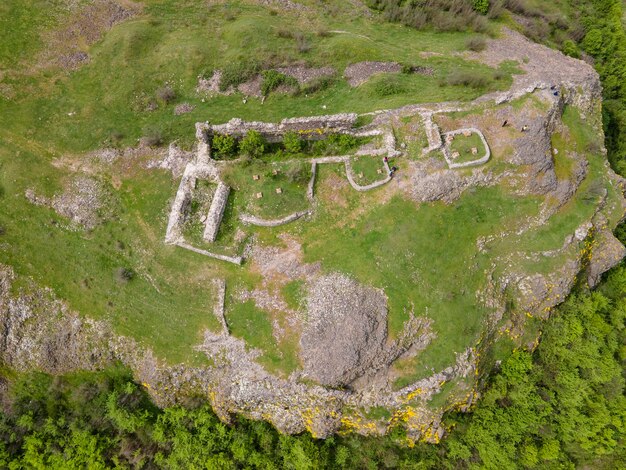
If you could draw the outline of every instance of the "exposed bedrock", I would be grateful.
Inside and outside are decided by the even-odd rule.
[[[302,356],[306,376],[324,385],[335,387],[349,384],[383,352],[387,335],[387,316],[386,297],[382,291],[361,285],[346,276],[335,274],[321,277],[313,281],[309,290],[308,303],[309,309],[301,340]]]

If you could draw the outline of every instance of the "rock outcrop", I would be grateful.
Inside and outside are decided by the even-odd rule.
[[[386,298],[383,292],[370,287],[363,286],[345,276],[336,274],[321,277],[313,281],[309,288],[309,295],[307,300],[308,310],[307,318],[301,339],[301,348],[303,359],[305,376],[327,386],[337,387],[349,384],[381,354],[384,348],[387,335],[387,321]]]

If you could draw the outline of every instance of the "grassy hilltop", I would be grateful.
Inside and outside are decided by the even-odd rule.
[[[363,112],[412,103],[472,99],[489,90],[504,89],[510,84],[510,71],[502,72],[450,55],[466,49],[467,34],[418,32],[407,27],[383,23],[337,3],[330,9],[312,3],[303,11],[280,11],[237,2],[207,6],[201,2],[147,2],[135,15],[105,32],[105,25],[69,12],[62,2],[47,7],[34,3],[27,9],[19,1],[2,5],[5,27],[2,33],[5,99],[0,100],[3,210],[0,223],[6,231],[2,241],[10,247],[2,252],[1,261],[51,287],[75,309],[89,315],[110,320],[119,332],[139,338],[163,357],[175,361],[192,359],[202,328],[217,326],[208,312],[213,302],[205,288],[208,279],[225,270],[236,279],[246,276],[161,244],[168,201],[178,184],[164,171],[142,172],[142,161],[131,160],[101,176],[104,184],[114,192],[115,218],[87,234],[53,227],[62,222],[48,209],[31,206],[22,196],[27,187],[49,197],[59,191],[69,176],[67,166],[82,161],[77,154],[111,146],[135,145],[139,137],[156,134],[165,142],[177,139],[188,146],[193,140],[193,124],[198,121],[222,122],[234,116],[246,119],[276,120],[286,117],[343,112]],[[295,95],[271,95],[264,103],[254,98],[243,104],[240,94],[204,99],[195,92],[198,76],[220,68],[245,74],[245,67],[266,67],[295,62],[334,67],[340,72],[347,64],[361,60],[394,61],[433,68],[434,76],[413,75],[381,76],[354,90],[338,77],[319,91]],[[90,28],[101,29],[100,39],[88,47],[79,35],[69,37],[90,53],[90,60],[75,71],[59,67],[49,56],[57,53],[45,42],[52,36],[58,49],[69,47],[62,32],[74,21],[83,21],[79,31]],[[477,88],[446,83],[453,69],[484,77]],[[119,268],[130,267],[140,274],[130,282],[121,285],[115,274]],[[196,107],[191,113],[173,116],[174,106],[187,101]],[[163,87],[172,87],[176,97],[167,103],[157,96]],[[390,95],[384,87],[390,79],[395,85]],[[422,58],[423,52],[435,53],[433,57]],[[154,101],[156,110],[146,111]],[[406,287],[394,287],[404,293]]]
[[[40,296],[38,286],[46,287],[84,318],[105,321],[113,331],[152,351],[160,364],[213,368],[216,362],[197,349],[206,330],[217,333],[221,324],[212,313],[217,297],[212,281],[226,280],[225,314],[231,334],[259,352],[256,363],[283,380],[301,369],[298,319],[306,318],[308,280],[272,278],[250,259],[239,268],[163,243],[168,213],[180,179],[159,166],[171,141],[193,153],[195,122],[223,123],[232,118],[276,122],[284,118],[339,113],[359,113],[357,125],[364,128],[375,119],[370,112],[418,104],[452,102],[462,106],[487,93],[507,91],[523,72],[524,60],[503,60],[497,68],[477,59],[489,38],[498,38],[502,24],[513,25],[511,16],[488,20],[477,13],[436,33],[394,13],[393,2],[369,2],[379,13],[357,2],[279,2],[268,7],[252,2],[203,2],[192,0],[159,0],[107,2],[31,1],[7,0],[0,9],[0,264],[11,266],[17,275],[9,295]],[[287,252],[295,242],[299,265],[323,274],[340,273],[385,293],[389,342],[399,340],[413,315],[430,318],[431,343],[394,361],[390,374],[393,392],[455,365],[461,352],[493,345],[472,375],[442,382],[430,402],[410,398],[431,411],[457,405],[475,392],[486,371],[517,347],[533,345],[543,322],[521,299],[521,291],[501,280],[542,275],[552,283],[574,258],[586,269],[594,231],[575,242],[563,242],[599,212],[610,229],[623,217],[619,188],[609,172],[603,150],[600,115],[586,115],[573,104],[563,105],[545,157],[552,164],[556,184],[576,181],[568,197],[560,201],[552,192],[524,190],[533,165],[511,163],[523,135],[519,125],[501,126],[504,117],[521,115],[525,120],[540,119],[552,108],[544,89],[504,103],[476,103],[473,108],[442,113],[434,119],[444,133],[477,122],[486,130],[492,157],[480,170],[489,177],[460,190],[458,197],[421,200],[411,196],[415,168],[424,168],[426,137],[418,112],[393,119],[391,131],[406,153],[392,163],[399,167],[395,185],[358,193],[347,182],[344,164],[321,164],[317,170],[315,211],[311,218],[278,228],[244,227],[238,219],[243,214],[275,219],[312,207],[305,194],[311,167],[297,160],[353,152],[361,145],[380,144],[379,135],[349,142],[325,141],[290,152],[277,143],[252,161],[232,155],[220,162],[224,180],[233,188],[216,244],[204,243],[199,220],[215,187],[202,181],[196,186],[184,237],[199,247],[228,255],[244,255],[247,244]],[[293,65],[335,69],[331,76],[285,89],[266,83],[265,97],[223,92],[265,71]],[[68,214],[58,209],[87,178],[97,189],[97,200],[78,200],[70,217],[93,205],[94,224],[87,228],[68,222]],[[354,87],[342,76],[348,65],[366,61],[395,62],[402,71],[373,75]],[[361,185],[387,176],[380,158],[366,155],[350,160]],[[482,142],[474,135],[456,139],[452,147],[465,162]],[[198,92],[198,84],[220,70],[224,87],[221,93]],[[278,301],[279,308],[261,306],[240,293],[262,291]],[[429,153],[429,176],[447,168],[441,152]],[[349,413],[390,420],[388,411],[354,409]],[[540,40],[565,47],[567,41],[553,30]],[[471,180],[473,169],[458,169],[457,178]],[[536,23],[550,18],[552,10],[531,16]],[[486,325],[492,326],[493,336],[485,337]],[[410,421],[409,413],[392,419]]]

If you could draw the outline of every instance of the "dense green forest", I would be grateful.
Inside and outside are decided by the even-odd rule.
[[[488,382],[478,405],[470,414],[450,413],[445,420],[450,435],[439,445],[419,444],[411,449],[398,444],[403,441],[399,432],[383,438],[365,438],[353,435],[316,441],[309,435],[283,436],[267,424],[239,418],[231,425],[222,424],[203,400],[190,400],[184,406],[158,409],[124,369],[57,377],[36,373],[18,375],[5,370],[1,396],[0,433],[0,467],[7,468],[282,468],[626,468],[626,264],[609,272],[597,290],[590,292],[581,287],[562,304],[545,323],[541,340],[534,351],[517,350],[504,360]],[[434,24],[412,22],[411,18],[422,18],[419,8],[426,8],[431,22],[442,21],[437,9],[455,12],[454,18],[466,17],[471,24],[461,22],[439,25],[440,29],[484,29],[483,15],[497,19],[505,9],[529,18],[526,34],[575,56],[589,55],[594,59],[604,87],[604,125],[609,159],[615,170],[626,177],[626,37],[623,26],[623,12],[621,0],[572,0],[552,3],[548,13],[529,0],[474,1],[472,12],[452,0],[425,2],[384,1],[368,2],[392,21],[401,21],[416,27],[430,27]],[[626,241],[626,227],[617,230],[622,241]]]

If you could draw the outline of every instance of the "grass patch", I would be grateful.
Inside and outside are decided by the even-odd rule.
[[[269,164],[255,161],[249,164],[233,164],[224,174],[226,182],[236,189],[240,211],[265,218],[280,218],[297,211],[305,210],[310,206],[305,194],[310,176],[310,165],[304,162],[278,163]],[[258,198],[259,193],[262,197]]]
[[[383,164],[381,156],[360,156],[352,158],[351,165],[355,181],[362,186],[370,184],[383,179],[387,177],[386,169]]]
[[[284,299],[289,307],[294,310],[298,310],[302,309],[305,298],[305,288],[304,281],[299,280],[295,280],[289,282],[282,287],[281,292]]]
[[[152,348],[160,358],[173,362],[195,362],[203,357],[192,348],[200,342],[203,328],[216,329],[220,326],[209,313],[213,307],[213,294],[206,286],[215,273],[203,261],[178,248],[164,245],[162,239],[165,228],[165,209],[177,187],[166,172],[143,173],[140,179],[125,179],[116,195],[116,218],[88,232],[67,229],[67,221],[49,209],[30,205],[23,196],[26,187],[32,187],[39,193],[57,192],[50,182],[62,178],[59,171],[48,166],[43,157],[10,146],[6,140],[0,150],[2,169],[0,183],[12,197],[4,198],[0,224],[7,229],[2,239],[5,248],[0,251],[0,262],[13,266],[19,275],[32,277],[39,285],[53,288],[56,294],[68,302],[70,308],[100,320],[107,320],[118,334],[131,336],[144,346]],[[118,274],[120,269],[130,269],[134,274],[131,279],[122,282]],[[38,176],[32,177],[23,170],[24,166],[38,168]]]
[[[456,134],[453,141],[450,144],[450,152],[451,156],[455,152],[459,152],[459,156],[453,161],[456,163],[463,163],[479,159],[485,155],[486,151],[485,147],[480,137],[477,133],[472,132],[468,137],[462,134]],[[472,149],[476,149],[476,153],[472,153]]]
[[[462,351],[476,340],[488,310],[476,302],[475,293],[485,283],[484,270],[489,264],[489,258],[476,253],[475,243],[478,236],[492,233],[499,227],[538,210],[537,202],[529,198],[518,198],[504,194],[497,188],[475,190],[451,205],[437,204],[418,206],[397,197],[382,206],[375,205],[368,211],[360,213],[358,220],[351,220],[347,225],[332,231],[326,230],[335,218],[334,207],[326,208],[331,202],[323,199],[345,197],[344,210],[349,210],[352,203],[349,198],[357,199],[360,195],[321,192],[322,205],[316,221],[300,228],[306,262],[320,261],[326,270],[352,273],[360,282],[384,289],[389,299],[389,327],[391,335],[398,334],[410,311],[433,318],[438,339],[413,361],[404,384],[428,374],[431,366],[438,370],[454,362],[454,353]]]
[[[376,420],[385,420],[390,419],[392,415],[390,411],[385,408],[381,406],[377,406],[370,408],[368,411],[364,411],[364,415],[369,419]]]
[[[242,303],[236,303],[231,299],[226,315],[227,321],[232,334],[245,340],[250,347],[259,349],[264,352],[257,361],[263,365],[271,372],[287,375],[300,366],[297,356],[297,344],[292,336],[279,343],[274,337],[272,330],[271,315],[255,306],[253,300]]]

